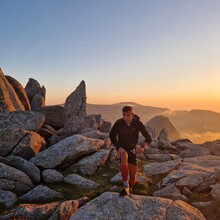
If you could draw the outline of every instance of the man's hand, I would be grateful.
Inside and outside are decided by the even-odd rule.
[[[120,147],[117,152],[117,158],[120,159],[122,154],[126,151],[121,147]]]
[[[144,152],[144,147],[143,149],[140,145],[136,145],[136,149],[135,150],[136,154],[139,154]]]
[[[146,142],[144,142],[143,147],[144,148],[148,147],[150,145]]]

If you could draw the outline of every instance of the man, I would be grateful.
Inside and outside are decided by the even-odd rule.
[[[130,194],[134,185],[136,181],[137,166],[137,162],[136,153],[139,153],[136,147],[138,142],[139,130],[145,138],[144,145],[143,147],[147,147],[150,143],[152,141],[150,136],[142,122],[140,121],[138,116],[135,115],[132,106],[124,106],[122,110],[123,118],[116,121],[111,130],[109,135],[112,143],[117,149],[117,156],[120,160],[120,169],[123,181],[124,186],[121,192],[120,191],[120,196],[124,196]],[[130,176],[129,182],[128,180],[128,176]]]

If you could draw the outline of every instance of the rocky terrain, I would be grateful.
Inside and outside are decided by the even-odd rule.
[[[64,106],[45,106],[46,91],[45,87],[40,85],[36,80],[30,78],[25,88],[16,80],[3,74],[0,69],[0,219],[4,220],[9,219],[48,219],[52,220],[59,219],[165,219],[197,219],[220,220],[220,140],[211,141],[200,144],[194,144],[188,139],[178,139],[174,141],[169,141],[169,132],[162,127],[158,135],[149,124],[147,128],[153,139],[152,143],[142,153],[137,155],[140,160],[136,184],[132,195],[124,198],[118,196],[121,188],[121,178],[116,157],[116,150],[109,140],[108,134],[111,128],[111,123],[103,119],[100,114],[87,115],[86,90],[86,85],[84,81],[66,98]],[[143,144],[143,139],[140,135],[139,145]]]

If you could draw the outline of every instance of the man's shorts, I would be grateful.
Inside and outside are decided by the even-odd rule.
[[[137,165],[137,157],[135,153],[135,148],[132,152],[132,150],[127,150],[125,149],[128,154],[128,163],[133,165]]]

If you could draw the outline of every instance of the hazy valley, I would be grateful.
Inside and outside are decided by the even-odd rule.
[[[124,105],[131,105],[135,108],[135,113],[140,117],[142,122],[145,124],[151,119],[156,116],[161,115],[168,117],[170,121],[179,133],[180,133],[181,137],[188,138],[194,143],[204,143],[202,142],[218,139],[220,138],[220,113],[215,112],[206,110],[190,110],[192,111],[176,110],[172,111],[172,110],[165,108],[161,108],[141,105],[133,102],[122,102],[115,104],[109,105],[87,104],[87,108],[88,114],[101,114],[103,118],[112,123],[114,123],[118,118],[122,117],[121,110]]]

